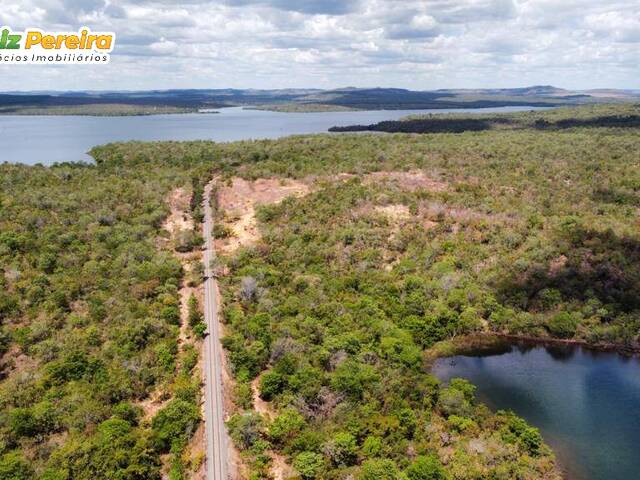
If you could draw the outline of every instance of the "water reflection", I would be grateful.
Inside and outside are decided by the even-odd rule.
[[[637,453],[637,446],[640,442],[640,372],[638,359],[610,353],[594,352],[566,345],[535,346],[531,344],[518,343],[505,352],[482,356],[462,356],[439,360],[434,366],[434,373],[444,382],[453,377],[464,377],[477,385],[479,398],[494,409],[511,409],[541,429],[545,438],[555,449],[561,464],[565,467],[572,479],[585,480],[626,480],[639,477],[640,457]]]

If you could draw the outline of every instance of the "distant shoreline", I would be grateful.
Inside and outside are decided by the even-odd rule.
[[[92,104],[61,106],[26,106],[20,105],[0,107],[0,115],[5,116],[9,115],[26,116],[86,116],[107,117],[130,116],[144,116],[170,114],[199,113],[197,108],[193,108],[166,106],[150,106],[126,104],[115,103],[113,104]]]

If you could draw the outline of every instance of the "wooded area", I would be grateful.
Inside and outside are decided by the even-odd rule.
[[[223,183],[234,177],[295,179],[309,186],[309,193],[256,209],[260,239],[221,259],[223,309],[227,332],[223,342],[234,373],[236,409],[228,427],[250,468],[252,478],[268,478],[273,451],[284,457],[304,479],[467,479],[560,478],[552,454],[536,429],[508,412],[492,412],[475,399],[475,387],[460,379],[443,386],[428,372],[434,351],[443,352],[451,340],[494,332],[583,341],[637,349],[640,326],[639,286],[640,136],[636,127],[604,128],[584,120],[611,115],[611,106],[575,110],[572,128],[526,128],[416,135],[324,135],[222,144],[207,142],[123,143],[94,148],[97,165],[66,164],[49,167],[0,164],[0,304],[2,371],[0,386],[0,477],[16,479],[160,479],[161,457],[170,453],[170,478],[185,478],[191,470],[181,455],[200,418],[196,350],[178,348],[177,290],[184,273],[172,250],[198,247],[197,235],[169,248],[163,245],[168,192],[181,185],[193,190],[192,217],[200,219],[201,187],[216,173]],[[167,397],[162,409],[146,419],[139,404],[158,388]],[[527,120],[555,123],[568,116],[566,110],[525,114]],[[275,417],[253,411],[252,381]],[[235,212],[218,212],[217,219],[228,222]],[[202,322],[192,307],[193,327]]]

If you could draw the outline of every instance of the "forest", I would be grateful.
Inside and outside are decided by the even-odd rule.
[[[51,167],[0,164],[0,479],[161,479],[161,464],[168,464],[171,478],[182,478],[189,467],[182,462],[182,452],[200,421],[200,376],[197,370],[198,352],[193,342],[178,349],[179,312],[177,290],[185,273],[170,248],[160,247],[168,234],[160,227],[168,213],[166,194],[177,182],[191,186],[189,162],[182,159],[183,169],[166,164],[156,169],[122,165],[61,164]],[[151,395],[162,398],[162,407],[155,412],[144,407]]]
[[[383,121],[375,124],[367,125],[333,126],[328,130],[331,132],[356,132],[365,131],[395,133],[460,133],[468,131],[479,131],[497,129],[501,130],[510,129],[536,129],[553,130],[570,129],[579,127],[628,128],[640,129],[640,109],[632,104],[628,105],[585,107],[577,111],[582,112],[577,117],[575,108],[556,109],[552,112],[548,111],[536,117],[536,110],[520,113],[467,115],[458,113],[448,114],[412,115],[406,118],[395,121]]]
[[[589,119],[635,116],[638,106],[598,106],[520,114],[519,127],[447,133],[364,135],[320,135],[220,144],[209,142],[132,142],[96,147],[92,152],[97,164],[62,164],[51,167],[0,164],[0,369],[0,478],[103,479],[188,478],[197,467],[186,460],[187,445],[200,420],[200,379],[195,345],[178,349],[177,290],[186,273],[163,241],[168,194],[178,186],[192,192],[192,217],[201,219],[202,186],[215,175],[221,188],[232,186],[235,178],[304,182],[309,193],[255,208],[259,238],[220,258],[224,348],[232,370],[234,410],[230,412],[229,431],[245,462],[247,479],[269,478],[280,458],[302,479],[557,479],[562,474],[539,431],[510,412],[492,412],[476,398],[474,386],[459,378],[443,385],[428,372],[434,356],[453,352],[464,340],[490,342],[494,334],[585,342],[593,346],[638,350],[640,267],[640,172],[637,155],[640,143],[637,127]],[[162,409],[147,417],[140,404],[159,389],[167,400]],[[221,237],[234,237],[234,211],[217,211]],[[552,125],[573,118],[564,128],[540,128],[540,119]],[[198,247],[194,237],[178,249]]]

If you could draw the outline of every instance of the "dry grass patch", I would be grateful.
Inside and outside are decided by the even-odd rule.
[[[364,176],[363,180],[365,184],[369,184],[382,181],[387,181],[396,184],[402,190],[410,191],[427,190],[438,192],[447,190],[448,186],[446,183],[436,180],[421,170],[413,170],[405,172],[399,171],[388,171],[374,172]]]

